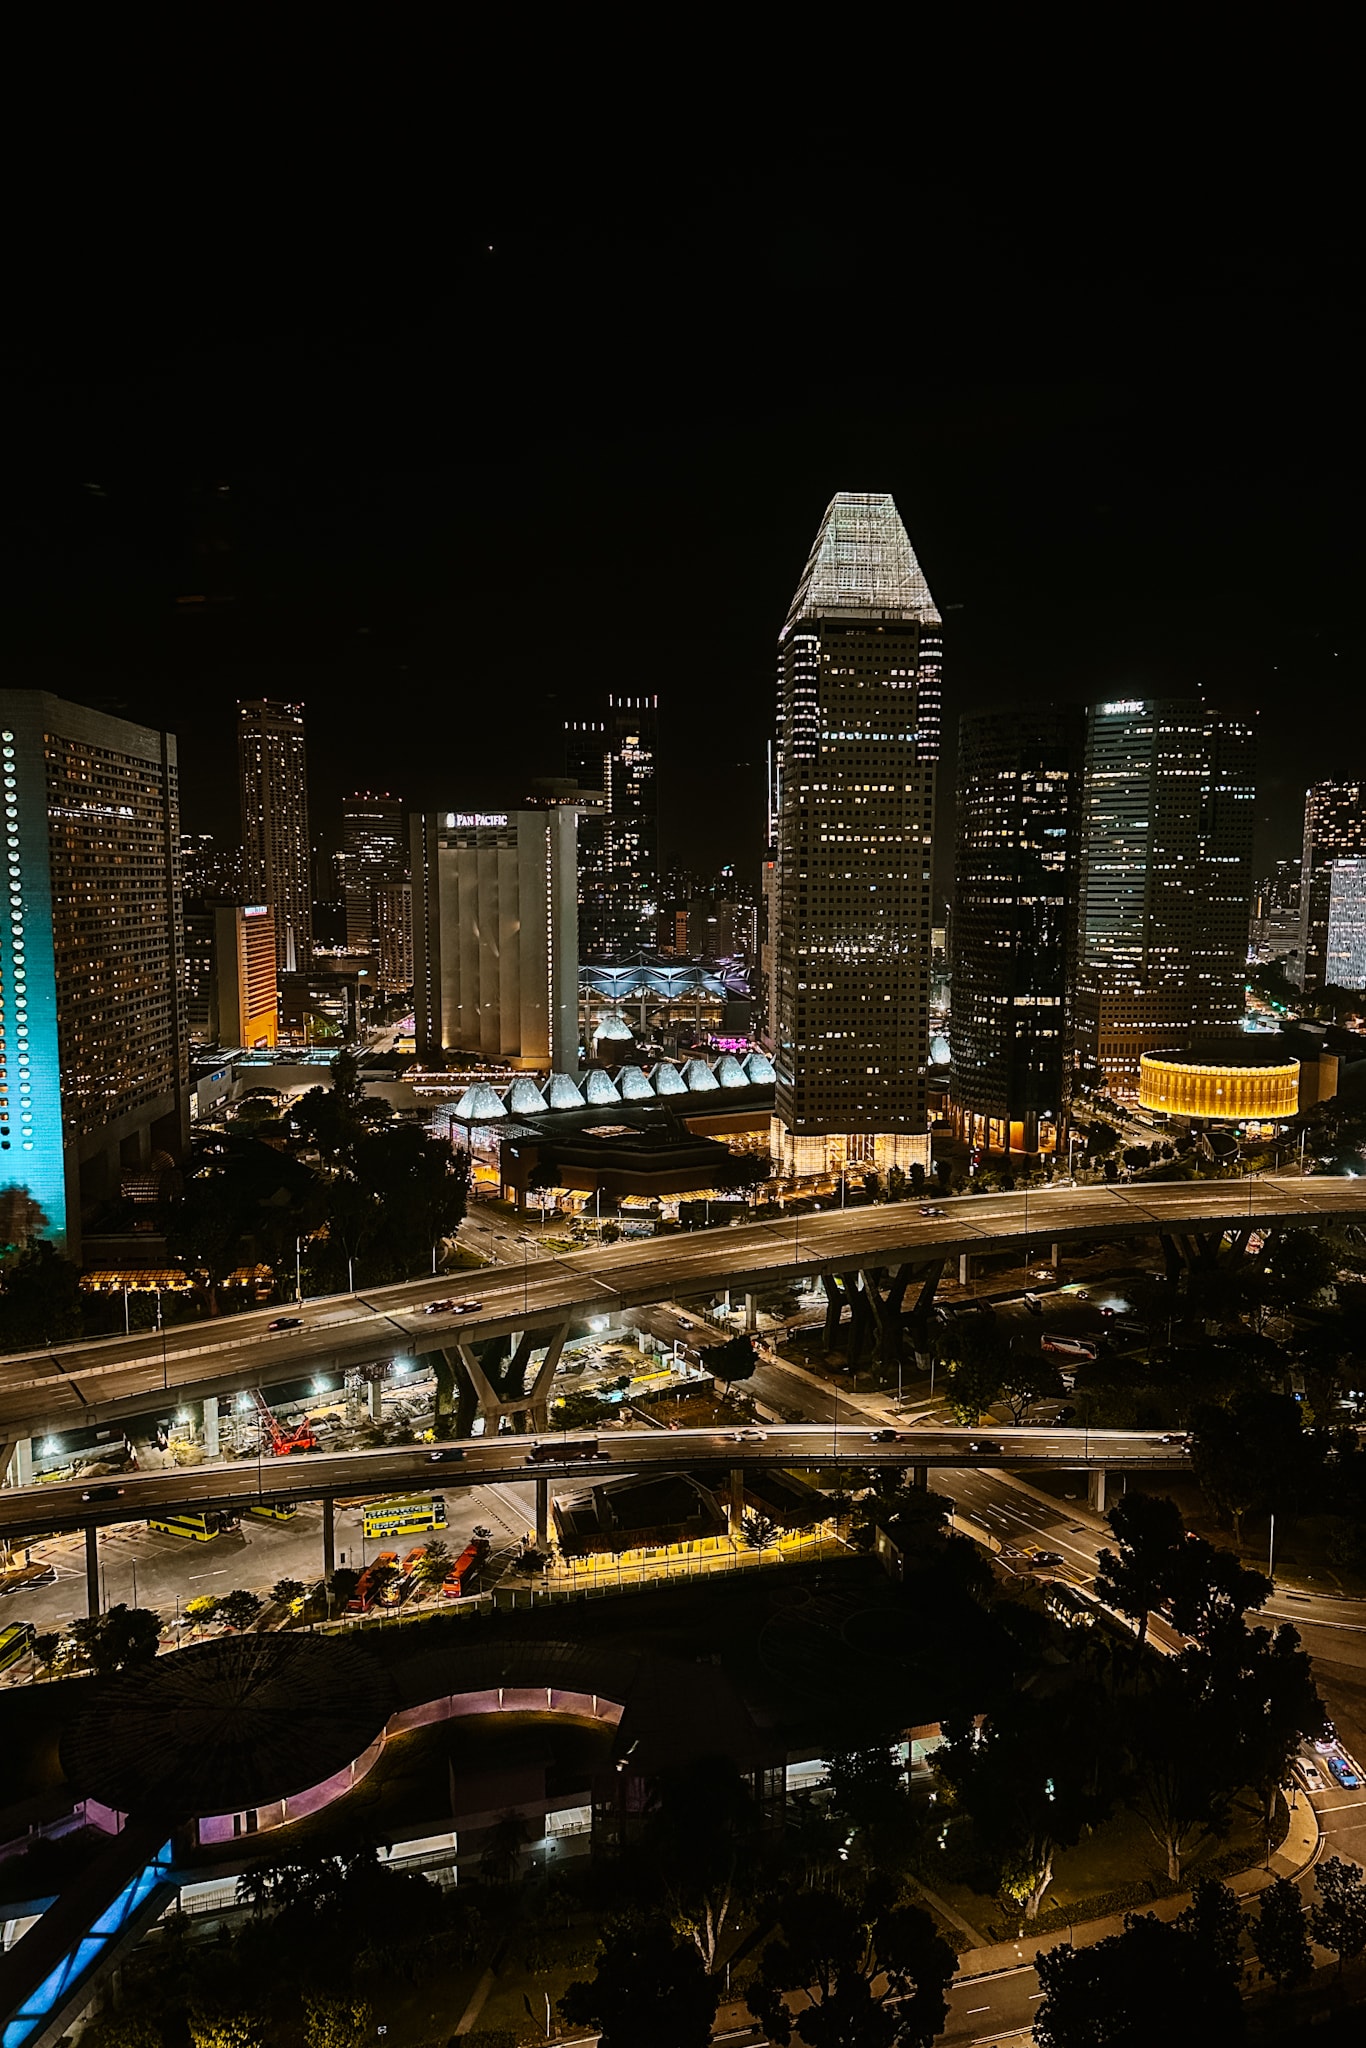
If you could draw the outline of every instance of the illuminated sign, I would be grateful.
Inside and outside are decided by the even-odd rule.
[[[1122,700],[1101,705],[1102,715],[1136,714],[1144,712],[1146,706],[1142,700]]]
[[[250,905],[243,907],[242,913],[245,918],[261,918],[269,915],[269,905]]]
[[[509,823],[508,813],[478,813],[450,812],[446,814],[448,828],[463,828],[504,827]]]

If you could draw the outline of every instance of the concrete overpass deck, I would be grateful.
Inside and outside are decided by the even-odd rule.
[[[120,1336],[0,1358],[0,1444],[143,1411],[166,1397],[198,1398],[521,1332],[562,1327],[568,1321],[724,1290],[749,1291],[794,1277],[905,1265],[924,1267],[975,1253],[1114,1237],[1194,1236],[1231,1229],[1303,1225],[1354,1219],[1366,1225],[1366,1179],[1286,1177],[1210,1182],[1147,1183],[960,1198],[808,1214],[583,1251],[548,1260],[435,1278],[298,1305],[300,1328],[271,1333],[278,1308],[132,1337]],[[429,1304],[444,1298],[478,1301],[478,1311],[464,1315],[426,1314]]]
[[[327,1455],[300,1455],[120,1476],[99,1486],[101,1500],[87,1502],[79,1482],[0,1489],[0,1535],[12,1539],[37,1533],[67,1532],[134,1520],[171,1508],[244,1510],[252,1504],[418,1491],[444,1493],[475,1485],[517,1482],[602,1479],[645,1471],[769,1465],[782,1468],[885,1467],[1131,1470],[1176,1471],[1187,1468],[1184,1450],[1155,1433],[1023,1427],[905,1429],[895,1442],[877,1442],[865,1418],[848,1426],[790,1425],[754,1432],[710,1429],[683,1431],[640,1430],[569,1436],[568,1443],[598,1442],[605,1458],[531,1462],[530,1446],[552,1439],[509,1435],[442,1447],[442,1456],[424,1444]]]

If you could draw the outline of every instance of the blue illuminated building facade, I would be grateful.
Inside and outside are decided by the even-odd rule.
[[[0,691],[0,731],[8,904],[0,935],[0,1190],[19,1189],[35,1207],[29,1228],[78,1254],[81,1210],[117,1196],[123,1168],[144,1167],[157,1149],[178,1158],[187,1140],[188,1071],[182,962],[177,772],[174,739],[36,691]]]

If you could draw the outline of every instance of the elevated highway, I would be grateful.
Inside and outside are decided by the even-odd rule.
[[[615,1311],[731,1290],[748,1292],[798,1276],[908,1267],[932,1273],[941,1263],[995,1250],[1041,1248],[1095,1238],[1199,1238],[1218,1232],[1356,1220],[1366,1225],[1366,1178],[1251,1177],[1235,1181],[1151,1183],[945,1199],[928,1214],[915,1202],[810,1214],[619,1245],[304,1303],[295,1309],[300,1327],[271,1333],[276,1308],[129,1337],[120,1336],[0,1358],[0,1469],[9,1459],[4,1447],[40,1434],[143,1412],[164,1400],[201,1398],[518,1333],[549,1331]],[[480,1303],[471,1314],[427,1314],[428,1304],[448,1297]]]
[[[632,1473],[759,1466],[822,1469],[843,1465],[866,1467],[1061,1469],[1176,1471],[1187,1464],[1182,1448],[1153,1433],[1042,1428],[906,1429],[895,1442],[878,1442],[865,1418],[855,1424],[774,1426],[766,1430],[613,1431],[596,1438],[604,1457],[533,1462],[528,1455],[535,1438],[510,1435],[439,1448],[421,1445],[124,1474],[96,1489],[105,1497],[91,1502],[78,1482],[0,1490],[0,1537],[72,1531],[134,1520],[170,1508],[243,1510],[258,1503],[424,1491],[443,1493],[467,1486],[532,1481],[599,1481]],[[582,1435],[566,1439],[570,1444],[590,1441]]]

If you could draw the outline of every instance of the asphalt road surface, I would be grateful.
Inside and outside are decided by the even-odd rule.
[[[9,1356],[0,1361],[0,1442],[132,1412],[158,1394],[201,1395],[429,1350],[447,1344],[553,1325],[564,1318],[770,1284],[785,1276],[955,1257],[1001,1245],[1046,1244],[1075,1237],[1197,1232],[1238,1223],[1305,1223],[1326,1217],[1366,1217],[1366,1178],[1250,1178],[1232,1181],[1048,1189],[1026,1194],[955,1198],[922,1206],[913,1202],[812,1214],[545,1257],[523,1243],[524,1259],[491,1272],[444,1276],[299,1305],[300,1328],[271,1333],[276,1308],[223,1320]],[[480,1302],[474,1313],[426,1315],[427,1304],[446,1297]]]

